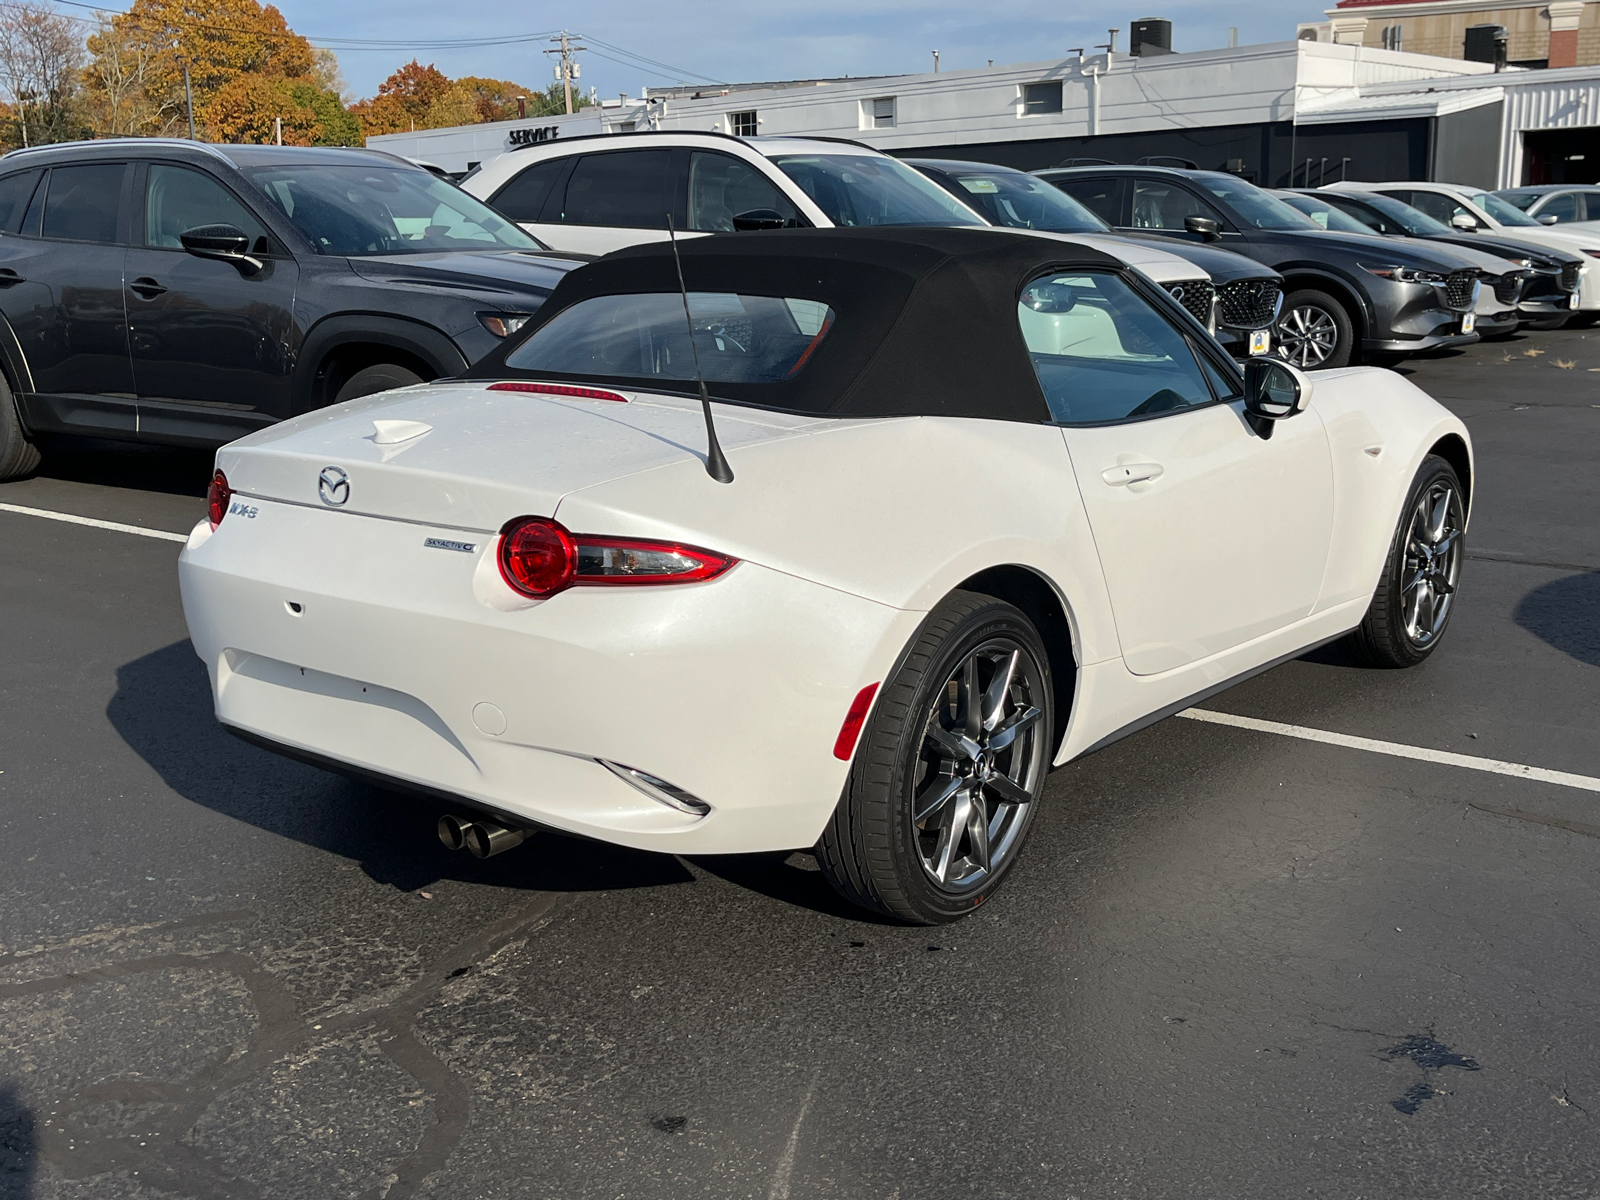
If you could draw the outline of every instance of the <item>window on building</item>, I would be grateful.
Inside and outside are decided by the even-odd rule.
[[[756,110],[729,113],[727,117],[729,132],[736,136],[743,137],[751,137],[756,136],[758,129],[758,119]]]
[[[1023,115],[1033,115],[1063,112],[1062,84],[1059,80],[1023,85]]]
[[[1399,51],[1403,50],[1402,41],[1402,26],[1398,24],[1384,27],[1381,32],[1382,47],[1387,50]]]
[[[897,124],[896,97],[878,97],[864,102],[864,128],[891,128]]]

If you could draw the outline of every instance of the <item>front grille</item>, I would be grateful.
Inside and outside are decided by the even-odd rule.
[[[1450,273],[1447,277],[1445,289],[1446,303],[1449,308],[1463,310],[1471,308],[1474,303],[1474,286],[1478,280],[1478,272],[1473,269],[1464,269]]]
[[[1531,273],[1512,271],[1501,275],[1494,281],[1493,290],[1497,302],[1507,305],[1515,305],[1521,297],[1522,288]]]
[[[1209,329],[1215,292],[1213,285],[1209,281],[1195,280],[1164,285],[1169,294],[1203,326]]]
[[[1217,291],[1220,323],[1232,328],[1253,330],[1270,326],[1277,317],[1282,287],[1276,280],[1244,279],[1223,284]]]
[[[1560,282],[1563,291],[1572,292],[1578,290],[1582,263],[1572,262],[1563,264],[1560,271]]]

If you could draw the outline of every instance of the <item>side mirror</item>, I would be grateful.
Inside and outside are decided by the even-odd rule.
[[[195,228],[181,233],[180,239],[185,250],[193,255],[232,263],[249,275],[262,269],[263,263],[249,254],[250,240],[242,230],[230,224],[216,224]]]
[[[1478,229],[1478,222],[1471,215],[1464,213],[1456,213],[1449,221],[1450,227],[1461,231],[1472,232]]]
[[[1538,217],[1537,219],[1541,225],[1548,226],[1558,224],[1560,219],[1557,215],[1546,214]]]
[[[1245,414],[1255,432],[1264,439],[1270,439],[1275,422],[1289,418],[1305,410],[1310,401],[1313,389],[1312,381],[1303,373],[1279,359],[1264,356],[1248,359],[1244,366],[1245,398]]]
[[[1207,242],[1219,240],[1221,233],[1221,226],[1217,220],[1201,216],[1192,215],[1185,218],[1184,225],[1185,231],[1199,236]]]
[[[758,208],[739,213],[732,217],[734,228],[741,231],[780,229],[787,225],[787,220],[778,212],[772,209]]]

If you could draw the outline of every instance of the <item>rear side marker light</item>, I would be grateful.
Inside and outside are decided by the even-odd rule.
[[[551,518],[525,517],[512,520],[502,529],[497,558],[502,577],[514,591],[541,600],[573,586],[619,586],[658,585],[701,582],[721,575],[738,562],[734,558],[675,542],[573,534]]]
[[[207,501],[208,520],[212,531],[216,530],[227,513],[231,498],[232,492],[225,474],[220,469],[215,471],[208,488]]]
[[[861,689],[851,704],[840,730],[833,750],[834,756],[841,761],[850,761],[879,684],[873,683]]]
[[[608,390],[561,384],[512,381],[504,381],[489,385],[487,391],[518,392],[626,403],[628,399],[621,394]]]

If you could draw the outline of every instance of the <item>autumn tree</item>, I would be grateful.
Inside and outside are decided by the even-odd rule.
[[[366,136],[516,119],[519,115],[519,97],[530,118],[564,112],[564,98],[557,95],[559,88],[542,91],[504,80],[471,76],[452,81],[431,64],[424,66],[414,60],[393,73],[379,88],[376,96],[352,106]]]
[[[22,0],[0,5],[0,84],[11,97],[8,116],[0,134],[13,147],[77,139],[89,133],[88,114],[81,95],[83,44],[72,21],[42,4]]]
[[[206,128],[218,140],[231,143],[269,143],[275,140],[280,119],[282,140],[284,145],[361,145],[361,133],[358,121],[344,109],[337,95],[309,81],[254,74],[242,74],[217,92],[206,109]]]

